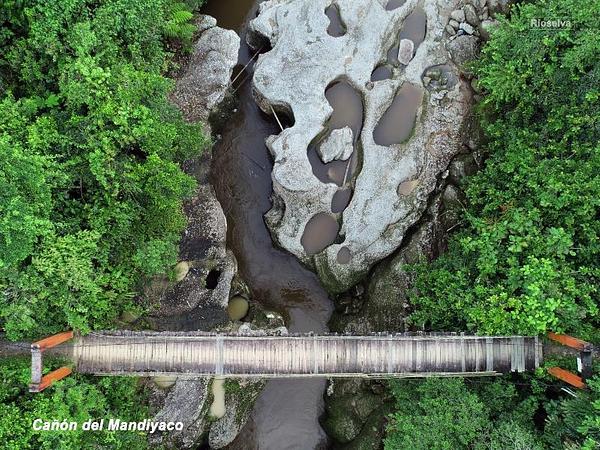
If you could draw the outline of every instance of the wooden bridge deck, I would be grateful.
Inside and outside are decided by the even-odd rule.
[[[143,376],[163,374],[216,375],[247,377],[353,377],[392,377],[492,375],[499,373],[530,371],[540,366],[542,358],[542,346],[536,337],[490,337],[455,335],[426,335],[388,334],[361,336],[339,335],[290,335],[276,336],[254,335],[230,335],[203,333],[105,332],[91,334],[75,341],[69,348],[69,356],[74,359],[77,372],[107,375],[138,375]]]

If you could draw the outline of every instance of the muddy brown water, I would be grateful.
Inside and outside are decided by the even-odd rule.
[[[335,193],[332,199],[331,208],[331,213],[340,213],[344,211],[350,202],[352,196],[353,190],[347,187],[339,190]]]
[[[309,220],[305,227],[301,242],[307,254],[312,255],[319,253],[334,242],[337,236],[339,229],[339,225],[336,219],[332,215],[325,213],[318,213]]]
[[[426,33],[427,21],[425,12],[421,8],[417,8],[409,14],[404,21],[401,29],[394,46],[387,52],[387,59],[388,63],[397,66],[400,64],[398,60],[399,43],[403,39],[409,39],[413,41],[414,45],[414,52],[416,53],[418,47],[424,40]]]
[[[340,187],[351,178],[358,164],[358,156],[355,149],[348,161],[335,160],[328,163],[323,163],[317,152],[318,146],[332,130],[343,128],[347,126],[352,129],[355,148],[359,138],[363,122],[363,108],[362,99],[359,92],[351,86],[348,82],[339,80],[333,83],[326,89],[325,96],[333,110],[332,114],[328,121],[326,133],[319,139],[311,144],[306,152],[314,174],[321,182],[328,183],[334,182]]]
[[[333,3],[325,9],[325,13],[330,20],[330,24],[327,29],[328,34],[333,37],[338,37],[343,36],[346,32],[346,28],[341,18],[339,8],[336,4]]]
[[[340,264],[348,264],[351,260],[351,253],[349,249],[350,248],[343,246],[345,247],[340,248],[337,255],[336,256],[337,262]]]
[[[389,0],[387,4],[385,9],[388,11],[390,11],[398,8],[403,5],[406,1],[407,0]]]
[[[364,111],[361,94],[345,80],[337,80],[327,87],[324,94],[333,110],[328,122],[323,136],[316,138],[306,151],[314,175],[323,183],[334,183],[341,187],[332,197],[331,212],[337,214],[342,213],[349,204],[352,194],[352,189],[349,185],[358,165],[358,142],[362,128]],[[308,255],[314,255],[321,252],[327,247],[335,242],[339,231],[339,225],[335,216],[322,212],[312,217],[306,225],[300,242]],[[324,164],[318,154],[318,147],[332,130],[344,128],[349,126],[352,130],[354,150],[348,160],[335,160]]]
[[[376,82],[376,81],[380,81],[392,78],[393,74],[391,67],[388,65],[380,65],[372,72],[371,77],[371,81]]]
[[[237,92],[239,100],[237,111],[218,132],[222,138],[214,145],[211,181],[226,215],[228,224],[227,245],[236,255],[240,274],[250,287],[254,300],[264,307],[282,313],[291,332],[324,332],[332,310],[332,304],[316,275],[307,269],[292,255],[275,247],[262,216],[271,208],[272,183],[271,178],[272,160],[265,143],[266,136],[280,132],[276,122],[259,110],[252,97],[250,81],[246,81]],[[325,379],[297,380],[286,379],[269,381],[257,401],[247,424],[229,448],[249,450],[255,449],[268,450],[307,449],[324,448],[327,438],[318,421],[324,410],[323,396],[326,383]],[[242,41],[238,63],[244,66],[254,52],[245,45],[245,21],[256,16],[257,2],[214,0],[203,10],[216,16],[219,25],[226,25],[240,32]],[[231,13],[239,15],[239,8],[247,7],[244,21],[232,25]]]
[[[388,146],[401,143],[407,140],[410,136],[415,125],[416,115],[423,96],[423,91],[419,88],[409,83],[405,82],[396,95],[390,106],[385,112],[375,128],[373,133],[373,137],[376,144],[384,146]]]
[[[413,40],[415,51],[425,38],[426,32],[426,14],[421,8],[417,8],[408,15],[403,24],[400,32],[399,39],[408,39]]]
[[[201,14],[206,14],[216,18],[218,26],[224,28],[233,30],[239,33],[242,29],[247,20],[255,17],[257,12],[255,5],[258,1],[254,0],[208,0],[201,10]],[[248,16],[250,11],[252,11],[252,17]]]

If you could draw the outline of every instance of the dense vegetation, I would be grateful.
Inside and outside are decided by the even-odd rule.
[[[575,0],[542,0],[513,7],[509,18],[500,20],[474,69],[485,95],[479,110],[486,141],[486,159],[483,169],[464,184],[468,200],[462,228],[452,236],[448,251],[435,262],[415,268],[415,288],[410,300],[416,309],[411,318],[415,325],[426,324],[435,330],[467,330],[484,334],[542,334],[549,330],[568,332],[598,343],[600,260],[600,43],[598,39],[600,3],[596,0],[582,4]],[[514,377],[512,381],[442,380],[394,383],[390,386],[397,403],[397,412],[390,417],[385,449],[594,449],[600,445],[600,378],[590,380],[590,392],[578,392],[574,399],[560,392],[558,383],[539,376],[535,377]],[[570,20],[571,28],[540,29],[529,26],[532,18]]]
[[[453,238],[449,252],[420,272],[412,300],[418,309],[412,318],[417,324],[429,320],[436,329],[471,329],[483,333],[508,334],[512,333],[539,334],[547,330],[564,331],[591,338],[599,320],[600,250],[600,144],[600,44],[598,40],[600,1],[587,2],[584,9],[577,0],[544,0],[514,8],[509,20],[503,20],[486,45],[475,71],[486,94],[481,105],[482,123],[488,142],[488,157],[483,170],[468,181],[466,191],[469,203],[463,229]],[[538,29],[530,26],[529,19],[538,17],[569,19],[573,26],[563,29]]]
[[[193,192],[194,180],[181,171],[178,162],[197,153],[208,143],[198,127],[186,124],[166,99],[172,84],[163,74],[170,66],[170,54],[166,49],[167,39],[179,36],[185,40],[191,38],[190,7],[170,0],[52,0],[48,1],[12,1],[0,9],[0,237],[0,325],[12,339],[70,329],[86,332],[96,327],[107,327],[129,305],[141,279],[169,269],[176,261],[178,240],[184,223],[182,200]]]
[[[209,141],[198,126],[186,124],[166,99],[172,83],[164,74],[173,67],[171,49],[188,46],[195,28],[191,23],[192,11],[203,2],[194,0],[182,3],[171,0],[9,0],[0,6],[0,326],[11,339],[34,338],[71,328],[85,333],[98,327],[109,327],[122,311],[132,307],[132,299],[143,280],[155,274],[167,272],[176,261],[179,236],[185,222],[181,202],[194,191],[195,183],[178,165],[185,159],[199,154]],[[23,361],[1,360],[0,365],[0,447],[10,449],[145,448],[146,434],[81,432],[45,433],[33,431],[30,424],[34,418],[78,421],[115,417],[125,420],[148,419],[135,379],[94,379],[74,375],[40,395],[26,393],[30,365]]]
[[[401,381],[391,383],[391,389],[395,399],[397,412],[391,415],[385,445],[385,449],[438,450],[471,449],[478,450],[512,450],[577,449],[594,450],[600,440],[600,378],[590,381],[591,392],[580,392],[576,398],[570,397],[560,400],[549,400],[545,395],[545,382],[533,380],[529,383],[513,383],[506,379],[490,381],[482,378],[474,379],[428,379],[424,381]],[[536,428],[534,418],[540,411],[540,405],[548,411],[543,432]]]
[[[5,450],[44,449],[50,450],[104,448],[134,450],[147,448],[145,433],[132,432],[86,431],[81,430],[81,424],[90,419],[96,420],[105,419],[105,429],[110,418],[126,421],[140,421],[148,418],[147,409],[144,405],[144,392],[139,389],[135,378],[108,377],[100,379],[74,375],[57,384],[45,393],[32,395],[26,391],[30,375],[30,365],[28,361],[15,359],[4,361],[0,365],[0,447]],[[39,432],[32,429],[33,420],[38,418],[44,421],[76,421],[79,425],[79,429],[72,431]]]

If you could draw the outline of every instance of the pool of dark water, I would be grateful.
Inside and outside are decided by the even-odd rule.
[[[277,123],[258,108],[252,96],[250,76],[236,91],[238,99],[237,110],[217,132],[221,136],[213,148],[213,160],[211,170],[211,182],[227,217],[227,245],[234,253],[238,262],[239,273],[248,284],[252,293],[252,299],[265,308],[277,311],[285,317],[288,328],[293,332],[324,332],[332,309],[331,301],[314,273],[305,268],[296,257],[276,247],[266,226],[263,215],[271,208],[272,183],[271,178],[272,160],[264,141],[267,136],[281,132]],[[323,412],[323,395],[326,383],[325,379],[295,380],[270,380],[257,401],[249,421],[231,446],[237,449],[307,449],[322,448],[326,441],[326,436],[319,424],[318,418]],[[256,16],[258,2],[213,0],[206,5],[204,12],[215,16],[219,25],[228,27],[239,32],[242,38],[238,67],[245,65],[254,53],[245,43],[246,22]],[[239,19],[244,8],[244,20]],[[251,76],[251,63],[247,70]]]

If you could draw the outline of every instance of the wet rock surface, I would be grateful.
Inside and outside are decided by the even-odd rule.
[[[344,35],[333,37],[326,32],[330,22],[324,11],[330,1],[271,0],[260,4],[260,15],[250,23],[249,43],[270,43],[272,49],[258,58],[253,81],[254,95],[261,109],[271,115],[271,107],[293,111],[294,125],[266,141],[274,159],[272,174],[274,200],[272,209],[267,215],[267,222],[275,241],[314,269],[330,292],[343,292],[363,277],[376,262],[392,254],[401,244],[407,232],[421,217],[441,175],[460,148],[461,128],[471,102],[469,87],[459,77],[459,70],[450,58],[445,46],[448,34],[444,32],[452,12],[460,7],[459,1],[445,2],[440,0],[408,1],[386,12],[386,2],[345,1],[338,4],[340,18],[347,30]],[[307,154],[307,149],[317,136],[322,136],[336,119],[336,113],[325,97],[325,90],[338,79],[347,83],[362,97],[364,117],[355,152],[356,168],[347,182],[353,192],[348,206],[336,217],[341,226],[337,238],[315,254],[310,254],[302,244],[307,223],[317,214],[329,212],[339,184],[321,181],[313,172]],[[421,93],[407,108],[414,110],[413,118],[403,120],[399,127],[406,126],[406,120],[414,124],[405,142],[378,146],[373,137],[374,130],[400,90],[409,86]],[[400,39],[410,39],[414,47],[409,58],[409,43],[403,44],[402,63],[391,67],[392,78],[370,82],[373,71],[386,62],[388,49],[400,46]],[[424,86],[422,76],[429,67],[443,64],[455,82],[431,91]],[[414,183],[409,192],[399,190],[399,186],[409,181]],[[343,247],[342,258],[337,257]]]
[[[183,431],[173,431],[162,433],[158,432],[151,436],[150,443],[157,445],[168,443],[173,447],[186,449],[193,448],[204,431],[206,424],[206,413],[210,405],[208,393],[210,378],[190,378],[188,379],[179,379],[167,394],[154,391],[151,395],[155,403],[161,405],[159,412],[155,415],[153,420],[162,421],[175,421],[184,423]]]

